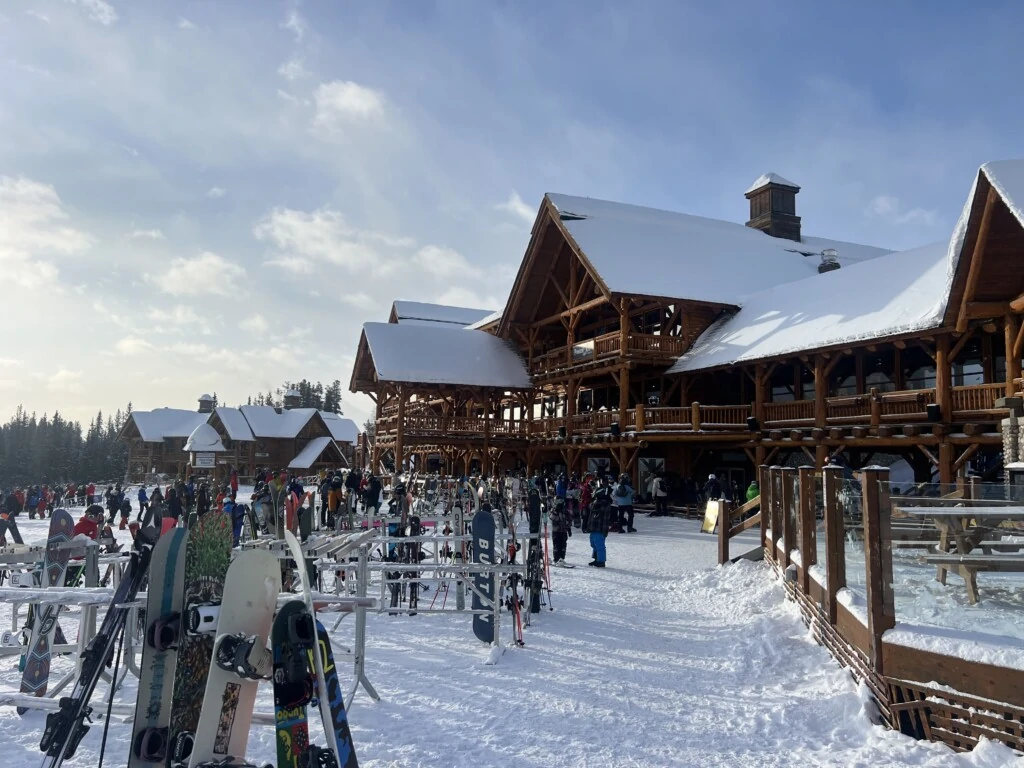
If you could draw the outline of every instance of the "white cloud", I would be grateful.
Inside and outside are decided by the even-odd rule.
[[[75,5],[79,5],[86,10],[91,19],[103,25],[111,25],[117,21],[119,17],[115,8],[103,0],[67,0]]]
[[[302,15],[298,13],[297,9],[291,8],[288,13],[285,20],[281,25],[282,28],[292,32],[296,42],[301,42],[307,29],[307,25],[306,21]]]
[[[255,226],[253,233],[256,238],[271,242],[281,253],[273,259],[273,263],[297,272],[312,270],[312,265],[301,264],[300,260],[307,262],[322,261],[354,270],[372,266],[376,269],[386,268],[395,261],[374,248],[373,244],[379,242],[393,248],[395,242],[383,235],[357,230],[349,226],[340,212],[325,208],[308,212],[279,207],[272,210],[270,214]]]
[[[179,17],[177,23],[178,29],[188,30],[195,29],[196,25],[191,21],[184,17]]]
[[[55,373],[45,378],[45,385],[48,390],[53,392],[76,393],[82,391],[82,380],[84,375],[82,371],[74,371],[62,368]]]
[[[938,211],[915,207],[907,209],[897,197],[886,195],[880,195],[873,198],[868,204],[866,211],[867,216],[885,219],[896,225],[922,223],[928,226],[934,226],[940,222]]]
[[[206,251],[193,258],[178,257],[172,260],[167,271],[157,276],[146,274],[146,280],[157,285],[162,291],[174,295],[227,295],[237,288],[237,281],[244,277],[245,269],[213,252]]]
[[[220,187],[214,186],[208,190],[206,194],[208,198],[216,199],[223,198],[227,193],[226,189]]]
[[[125,236],[129,239],[142,239],[161,240],[165,239],[163,232],[159,229],[134,229]]]
[[[496,297],[482,295],[462,286],[452,286],[436,298],[437,303],[449,305],[473,308],[488,309],[494,311],[504,307],[504,302]]]
[[[346,293],[341,296],[341,301],[358,309],[365,310],[371,310],[381,305],[381,302],[379,302],[364,292],[357,292],[355,293]]]
[[[0,357],[0,368],[9,367],[16,367],[22,365],[21,361],[13,358]]]
[[[31,288],[51,284],[58,278],[59,270],[50,260],[51,256],[73,254],[86,250],[93,240],[85,233],[60,223],[68,218],[54,186],[22,177],[0,176],[0,270],[6,279],[26,288]]]
[[[43,22],[50,23],[50,18],[46,15],[40,12],[33,10],[25,10],[26,15],[33,17]]]
[[[301,58],[293,57],[281,65],[277,71],[279,75],[289,81],[294,81],[306,76],[310,73],[305,69],[303,60]]]
[[[164,310],[156,307],[148,309],[147,316],[150,320],[159,323],[179,327],[197,325],[205,325],[207,321],[198,314],[192,307],[185,305],[177,305],[169,310]]]
[[[282,365],[297,365],[297,359],[289,348],[282,346],[275,346],[266,351],[266,357],[272,362]]]
[[[121,338],[115,345],[115,349],[118,354],[125,356],[131,356],[140,354],[154,349],[153,345],[147,341],[141,338],[133,336]]]
[[[298,275],[304,275],[312,273],[313,269],[313,263],[308,260],[301,257],[293,256],[282,256],[263,262],[267,266],[275,266]]]
[[[496,205],[494,209],[508,212],[518,217],[531,226],[536,219],[536,211],[524,202],[514,189],[506,202]]]
[[[413,258],[414,262],[425,271],[439,278],[466,277],[478,277],[481,273],[480,269],[470,264],[463,256],[452,248],[429,245],[420,249]]]
[[[334,131],[339,129],[343,123],[372,119],[381,116],[384,110],[384,100],[382,94],[375,90],[350,81],[334,81],[329,83],[322,83],[314,90],[315,113],[313,121],[314,127],[326,131]]]
[[[262,335],[266,333],[269,328],[269,324],[265,318],[260,314],[256,313],[242,321],[238,324],[241,329],[257,335]]]

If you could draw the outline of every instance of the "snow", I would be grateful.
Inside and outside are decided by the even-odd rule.
[[[214,410],[224,426],[230,440],[250,442],[254,440],[252,431],[242,412],[237,408],[218,407]]]
[[[810,638],[796,608],[765,564],[745,562],[715,568],[716,537],[699,533],[699,522],[640,517],[637,534],[608,537],[608,569],[553,569],[553,612],[544,610],[525,631],[525,648],[510,648],[489,666],[490,649],[473,640],[468,615],[368,616],[367,675],[383,698],[375,704],[360,690],[348,715],[358,756],[366,768],[429,766],[480,768],[491,766],[648,767],[850,766],[1007,767],[1019,760],[1005,747],[986,741],[971,753],[957,755],[943,745],[917,741],[871,723],[872,707],[865,691]],[[0,719],[6,768],[27,768],[40,764],[39,740],[46,713],[33,711],[21,719],[8,709]],[[108,691],[102,683],[94,695],[97,719],[68,768],[96,766]],[[124,765],[131,728],[116,714],[110,724],[105,765]],[[257,724],[251,732],[248,759],[257,765],[275,761],[274,730]],[[8,656],[0,676],[0,696],[18,691],[17,659]],[[576,532],[569,541],[569,561],[583,565],[589,556],[587,538]],[[352,642],[353,621],[350,617],[331,633],[337,653]],[[115,713],[134,699],[137,683],[131,675],[114,698]],[[46,522],[24,520],[21,526],[28,542],[45,537]],[[272,712],[270,685],[261,686],[256,711]],[[351,661],[339,657],[343,688],[351,687]],[[54,660],[54,680],[72,667],[67,657]],[[311,740],[323,745],[322,729],[311,721]],[[8,626],[11,609],[0,605],[0,624]],[[72,614],[64,613],[61,622],[73,634]],[[507,613],[502,622],[504,639],[508,636]]]
[[[478,321],[467,326],[467,329],[476,330],[483,328],[493,323],[500,321],[503,315],[503,309],[490,314]]]
[[[531,382],[523,361],[510,345],[489,333],[458,328],[427,327],[385,323],[365,323],[363,330],[378,377],[381,381],[431,383],[521,389],[531,388]]]
[[[248,423],[254,436],[258,438],[294,438],[317,412],[314,408],[277,409],[271,406],[247,406],[241,406],[240,410]]]
[[[209,415],[188,410],[169,408],[159,408],[151,411],[133,411],[131,416],[144,442],[162,442],[165,438],[172,437],[187,438],[198,425],[207,421]]]
[[[334,440],[330,437],[316,437],[310,441],[288,465],[288,469],[307,469],[312,466],[323,452]]]
[[[806,279],[774,287],[748,297],[740,311],[713,324],[669,370],[670,374],[774,357],[803,351],[929,329],[941,325],[948,295],[948,246],[941,242],[908,251],[892,254]]]
[[[209,423],[205,422],[196,427],[190,435],[184,446],[184,451],[191,452],[224,452],[225,448],[218,433]]]
[[[355,422],[338,414],[325,411],[319,412],[327,425],[335,441],[355,444],[358,439],[359,430]]]
[[[492,314],[493,310],[459,307],[419,302],[398,300],[393,303],[393,312],[399,323],[419,324],[423,325],[432,324],[454,325],[463,328],[479,321]]]
[[[819,238],[805,238],[803,244],[775,237],[737,223],[589,198],[548,193],[547,198],[565,218],[562,223],[609,290],[615,292],[740,305],[745,296],[772,286],[817,275],[818,258],[803,256],[803,252],[814,253],[826,248],[836,248],[840,265],[873,259],[891,252],[887,249]]]
[[[884,634],[885,642],[928,651],[957,658],[1024,671],[1024,645],[1019,637],[1008,637],[992,635],[981,636],[977,631],[961,630],[901,622],[897,622],[896,627]]]
[[[1017,220],[1024,226],[1024,158],[1015,160],[997,161],[986,163],[982,166],[981,170]]]
[[[758,177],[746,191],[745,194],[749,194],[770,184],[774,184],[784,186],[800,189],[800,185],[796,184],[773,172],[769,172]]]

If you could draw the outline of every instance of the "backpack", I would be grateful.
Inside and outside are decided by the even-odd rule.
[[[626,488],[625,484],[621,483],[616,486],[614,495],[618,498],[627,498],[629,494]]]

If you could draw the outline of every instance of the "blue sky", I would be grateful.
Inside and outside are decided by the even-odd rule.
[[[133,401],[136,407],[191,406],[202,391],[213,390],[229,404],[292,379],[348,380],[362,322],[385,319],[391,299],[402,298],[501,308],[528,240],[530,224],[544,191],[560,191],[743,221],[747,212],[742,190],[770,169],[802,185],[797,207],[806,233],[903,249],[948,237],[980,163],[1020,155],[1024,108],[1014,94],[1024,55],[1016,39],[1024,23],[1024,6],[1011,2],[966,3],[402,2],[149,2],[145,0],[9,0],[0,7],[0,261],[5,322],[0,358],[0,417],[22,404],[41,413],[57,408],[79,419]],[[349,395],[344,409],[358,419],[368,411],[368,400]]]

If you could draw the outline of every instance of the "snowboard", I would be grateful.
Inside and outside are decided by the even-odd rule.
[[[336,666],[329,636],[325,627],[320,621],[315,620],[319,646],[319,651],[322,661],[325,687],[320,689],[320,694],[329,704],[331,718],[330,722],[336,749],[336,755],[340,768],[359,768],[344,703],[344,696]]]
[[[54,642],[60,605],[55,603],[40,604],[33,613],[32,629],[20,689],[22,693],[42,698],[47,691],[51,660],[51,647]],[[75,522],[65,509],[58,509],[52,514],[44,559],[44,569],[48,588],[62,587],[69,557],[68,550],[59,550],[59,546],[72,538]],[[18,714],[23,715],[29,708],[17,707]]]
[[[542,572],[542,555],[540,537],[542,512],[540,495],[537,490],[531,488],[528,498],[528,510],[529,540],[527,558],[527,566],[526,585],[528,592],[529,612],[534,613],[540,612],[541,606]]]
[[[140,666],[140,675],[128,767],[162,765],[166,762],[172,697],[184,594],[188,530],[176,527],[157,541],[152,551],[146,609],[146,629]]]
[[[479,509],[474,516],[472,522],[473,562],[477,564],[495,564],[495,522],[492,512],[488,509]],[[493,610],[493,602],[496,598],[494,574],[476,573],[473,577],[474,585],[472,607],[474,611]],[[482,642],[490,644],[495,641],[494,630],[493,613],[474,613],[472,622],[474,635]],[[491,602],[486,605],[481,593]]]
[[[208,761],[244,760],[259,681],[272,675],[272,656],[267,646],[281,585],[279,559],[269,550],[248,550],[239,554],[230,565],[224,583],[214,648],[214,661],[210,665],[199,719],[188,764],[193,767]],[[227,521],[226,515],[207,515],[220,517]]]
[[[187,630],[179,636],[168,736],[171,762],[187,762],[191,749],[192,738],[198,726],[215,637],[209,634],[191,632]],[[183,604],[186,615],[191,607],[220,603],[231,554],[232,533],[230,521],[226,515],[207,515],[190,534],[186,549]]]
[[[279,610],[271,631],[271,643],[273,650],[273,677],[277,754],[277,768],[299,768],[309,745],[307,706],[313,695],[314,681],[309,658],[313,651],[313,622],[304,601],[297,599],[287,603]]]

